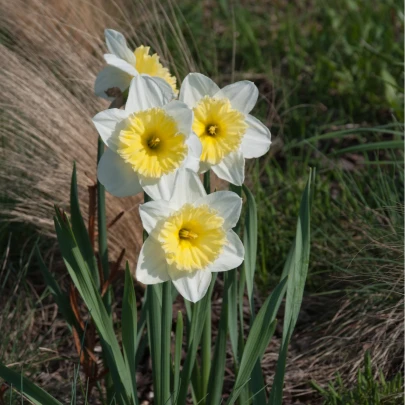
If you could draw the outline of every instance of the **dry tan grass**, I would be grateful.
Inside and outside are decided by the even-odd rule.
[[[308,297],[303,303],[297,329],[293,336],[288,355],[289,359],[286,370],[286,393],[304,398],[313,391],[309,382],[313,380],[325,387],[339,372],[348,386],[357,382],[357,371],[363,367],[365,351],[369,349],[376,378],[380,369],[389,380],[398,372],[404,369],[404,276],[403,265],[404,255],[403,236],[404,228],[393,223],[390,219],[390,212],[397,211],[403,213],[404,206],[399,205],[395,207],[385,207],[385,212],[378,210],[371,210],[376,223],[382,223],[378,234],[371,229],[373,221],[367,222],[359,218],[351,224],[353,235],[353,246],[347,248],[346,254],[336,258],[336,264],[342,267],[346,267],[346,271],[336,272],[329,286],[340,291],[338,295]],[[271,385],[277,357],[274,347],[269,349],[263,359],[266,370],[269,370],[266,381]],[[280,343],[275,340],[276,351]]]
[[[108,106],[104,101],[96,98],[93,93],[93,84],[97,73],[103,66],[102,55],[105,51],[103,32],[106,27],[118,29],[137,43],[149,44],[161,55],[163,60],[176,73],[195,69],[184,40],[170,17],[171,9],[170,4],[164,10],[159,2],[153,1],[64,0],[60,1],[22,0],[12,1],[0,0],[0,25],[3,35],[1,47],[2,56],[0,66],[2,77],[0,90],[2,95],[1,113],[0,176],[0,194],[14,204],[1,208],[2,213],[10,216],[10,220],[33,224],[41,233],[53,236],[53,204],[68,208],[69,185],[73,161],[77,161],[79,190],[83,212],[87,212],[87,187],[93,184],[96,178],[96,155],[97,133],[91,121],[93,115]],[[137,207],[141,197],[120,199],[107,195],[107,216],[110,221],[119,213],[125,211],[124,217],[111,229],[109,240],[113,260],[122,248],[126,248],[128,257],[133,263],[140,243],[140,230]],[[168,36],[179,45],[183,56],[174,63],[165,41]]]

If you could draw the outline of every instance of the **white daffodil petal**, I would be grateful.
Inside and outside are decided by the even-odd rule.
[[[108,65],[114,66],[132,76],[134,76],[138,75],[138,73],[134,66],[133,66],[124,60],[113,54],[105,54],[104,57],[105,60]]]
[[[211,169],[212,166],[209,164],[205,162],[200,161],[199,173],[201,174],[206,172]]]
[[[92,120],[103,141],[108,147],[116,152],[118,140],[118,136],[121,130],[125,128],[126,123],[126,119],[128,115],[125,111],[119,109],[113,108],[101,112],[94,116]]]
[[[243,155],[241,151],[237,151],[231,153],[224,158],[218,165],[212,166],[212,170],[218,177],[231,183],[235,185],[241,186],[244,181],[244,171],[245,161]]]
[[[220,90],[218,86],[209,78],[199,73],[189,73],[185,78],[181,86],[179,100],[185,102],[191,109],[197,104],[199,100],[205,96],[213,96]]]
[[[115,98],[107,96],[106,91],[109,89],[118,87],[122,92],[129,88],[131,82],[132,76],[114,66],[108,65],[98,74],[95,83],[94,90],[96,95],[103,98],[107,99],[111,101]]]
[[[136,271],[136,279],[142,283],[147,285],[161,283],[170,280],[170,278],[167,269],[167,263],[162,247],[153,238],[149,237],[145,241],[139,255]]]
[[[155,80],[149,76],[142,75],[140,76],[135,76],[131,81],[129,89],[128,98],[126,103],[125,110],[128,113],[132,113],[141,111],[156,107],[161,107],[170,101],[167,99],[167,95],[160,86],[160,82]]]
[[[170,215],[172,211],[169,207],[169,202],[164,200],[159,200],[155,201],[151,201],[139,206],[140,215],[144,229],[150,234],[152,230],[156,227],[157,222],[165,218]]]
[[[267,153],[270,147],[271,143],[271,134],[268,128],[264,124],[254,117],[250,115],[246,115],[246,123],[248,124],[248,128],[242,140],[241,147],[242,153],[245,158],[257,158]]]
[[[219,212],[217,214],[225,220],[223,227],[226,230],[232,229],[235,226],[239,219],[242,207],[242,200],[236,193],[229,191],[217,191],[195,201],[193,205],[198,206],[204,204],[208,204],[212,208]]]
[[[147,75],[146,74],[142,74],[142,76],[146,76],[151,78],[158,84],[164,95],[164,99],[165,99],[167,103],[174,99],[175,97],[175,93],[174,93],[172,88],[168,82],[160,77]]]
[[[202,151],[202,145],[198,137],[192,132],[186,142],[189,150],[187,157],[184,162],[183,167],[191,170],[197,173],[200,168],[200,158]]]
[[[172,191],[172,196],[170,200],[170,206],[174,209],[178,209],[187,203],[192,203],[202,197],[206,196],[206,192],[200,179],[197,174],[189,169],[182,168],[177,170],[176,177]]]
[[[137,175],[129,164],[125,163],[123,159],[117,154],[109,149],[107,149],[103,154],[98,164],[97,175],[101,184],[103,184],[107,191],[114,196],[121,197],[133,196],[142,191]]]
[[[120,33],[114,30],[110,29],[106,29],[105,34],[106,44],[108,49],[111,53],[124,60],[133,66],[135,66],[136,60],[134,53],[128,48],[125,37]]]
[[[238,235],[234,231],[230,230],[227,233],[227,237],[228,243],[224,247],[222,252],[216,261],[210,265],[205,268],[204,271],[217,272],[227,271],[236,268],[241,265],[244,259],[244,253],[245,255],[244,247]]]
[[[188,107],[185,103],[175,100],[174,100],[166,104],[163,108],[167,114],[174,118],[177,124],[178,131],[188,137],[192,130],[193,114],[192,110],[188,108]]]
[[[169,267],[169,274],[172,281],[179,293],[186,299],[194,303],[198,301],[203,298],[207,291],[211,281],[212,276],[210,271],[204,271],[198,270],[192,273],[184,272],[180,272],[175,270],[171,267]]]
[[[254,83],[249,81],[240,81],[225,87],[215,94],[215,98],[228,98],[233,108],[247,115],[254,107],[257,101],[258,97],[258,90]]]
[[[147,178],[139,175],[140,182],[143,189],[153,200],[170,200],[172,194],[175,181],[176,177],[176,171],[165,175],[158,179]]]

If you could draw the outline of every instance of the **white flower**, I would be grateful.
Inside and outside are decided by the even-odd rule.
[[[220,191],[207,195],[197,174],[187,169],[178,171],[174,185],[173,193],[169,201],[161,200],[149,202],[140,206],[140,213],[143,225],[149,236],[144,243],[139,256],[136,272],[137,279],[144,284],[154,284],[172,280],[179,293],[188,300],[195,302],[201,299],[205,295],[211,280],[211,273],[225,271],[236,268],[244,261],[244,247],[238,236],[232,229],[236,224],[240,215],[242,204],[241,198],[235,193],[228,191]]]
[[[98,166],[98,179],[111,194],[120,197],[135,195],[144,189],[153,199],[170,198],[176,172],[181,166],[197,171],[199,167],[199,160],[201,153],[201,144],[197,136],[193,134],[191,129],[193,114],[186,104],[179,101],[170,101],[171,97],[161,88],[160,83],[148,76],[137,76],[132,79],[126,104],[125,110],[117,109],[108,109],[97,114],[93,119],[95,125],[102,139],[108,148],[102,156]]]
[[[187,104],[194,112],[193,130],[200,138],[203,148],[200,167],[202,172],[211,169],[219,177],[236,185],[242,185],[244,180],[244,171],[245,159],[261,157],[269,150],[271,142],[271,135],[269,129],[258,120],[249,114],[256,103],[258,96],[258,90],[254,83],[247,81],[236,82],[221,89],[209,78],[199,73],[190,73],[183,82],[180,91],[179,99]]]
[[[165,86],[167,91],[177,94],[176,77],[172,76],[167,68],[163,67],[159,60],[158,54],[149,55],[150,47],[141,46],[132,51],[128,47],[125,38],[121,33],[111,29],[105,29],[105,35],[107,47],[110,53],[103,56],[108,65],[98,74],[95,84],[95,95],[112,100],[113,98],[107,96],[106,92],[108,89],[118,87],[122,92],[128,89],[131,81],[134,76],[145,74],[155,78],[157,81],[161,81]]]

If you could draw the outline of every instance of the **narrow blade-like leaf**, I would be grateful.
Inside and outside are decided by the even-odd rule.
[[[302,301],[304,288],[308,269],[310,249],[310,212],[312,197],[312,185],[315,175],[315,171],[311,169],[308,181],[301,200],[299,216],[297,223],[297,229],[293,247],[290,251],[283,272],[288,274],[287,292],[285,312],[283,331],[282,344],[280,348],[279,357],[277,362],[276,373],[270,395],[268,405],[282,405],[284,378],[288,347],[295,325],[297,321]]]
[[[62,403],[57,400],[45,391],[32,382],[28,379],[22,376],[21,373],[14,371],[7,367],[0,361],[0,377],[24,395],[29,400],[36,405],[62,405]]]
[[[70,200],[71,220],[71,225],[77,244],[86,263],[90,271],[96,286],[99,288],[100,286],[99,274],[96,260],[85,223],[82,216],[80,208],[77,184],[76,166],[74,163],[71,180]]]
[[[132,391],[136,393],[137,392],[136,383],[136,358],[137,326],[137,314],[136,299],[132,276],[130,271],[128,261],[126,264],[125,278],[124,293],[122,308],[122,343],[124,355],[124,359],[127,366],[127,372],[131,377],[132,387]],[[137,396],[132,400],[137,404]]]

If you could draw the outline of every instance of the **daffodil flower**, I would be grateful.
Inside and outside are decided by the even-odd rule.
[[[160,83],[147,76],[135,76],[131,82],[127,102],[124,110],[113,108],[99,113],[92,119],[102,139],[108,148],[101,157],[98,167],[98,179],[105,187],[108,192],[119,197],[132,196],[144,190],[154,199],[169,198],[171,194],[176,172],[181,167],[186,167],[198,172],[201,150],[201,144],[198,138],[191,130],[193,115],[192,111],[182,102],[174,100],[161,88]]]
[[[220,191],[207,195],[197,174],[187,169],[182,169],[177,172],[172,195],[169,201],[161,200],[153,201],[140,205],[140,213],[143,225],[149,236],[145,241],[139,256],[136,272],[137,279],[144,284],[154,284],[171,280],[180,294],[189,301],[195,302],[199,300],[205,295],[211,280],[211,273],[225,271],[236,268],[244,261],[244,247],[238,236],[232,229],[236,224],[240,216],[242,201],[238,194],[228,191]]]
[[[190,73],[183,82],[180,91],[179,100],[187,104],[194,112],[193,130],[200,139],[203,147],[200,166],[202,172],[212,169],[217,176],[235,185],[242,185],[244,181],[244,173],[245,159],[256,158],[262,156],[269,150],[271,142],[271,135],[269,129],[258,120],[249,114],[255,105],[258,97],[258,90],[254,83],[247,81],[240,81],[220,89],[210,78],[198,73]]]
[[[149,55],[150,47],[140,46],[136,48],[134,52],[128,47],[124,36],[120,33],[111,29],[105,29],[106,44],[110,53],[103,55],[107,65],[98,75],[95,82],[95,95],[112,100],[115,97],[111,97],[106,94],[107,90],[114,88],[119,88],[122,92],[128,89],[131,81],[134,76],[143,75],[148,75],[166,84],[167,91],[171,91],[177,96],[176,78],[170,74],[169,70],[161,65],[158,54]]]

